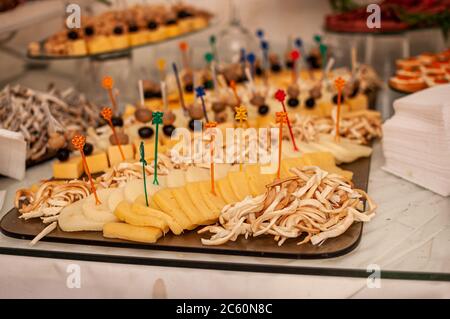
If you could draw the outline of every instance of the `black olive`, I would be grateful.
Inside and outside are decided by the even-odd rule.
[[[144,91],[144,97],[145,99],[158,98],[162,98],[162,93],[159,91],[152,91],[146,90],[148,91]]]
[[[288,106],[295,108],[296,107],[299,105],[299,99],[297,98],[292,98],[292,97],[288,99]]]
[[[186,92],[192,93],[194,91],[194,87],[193,84],[186,84],[184,88]]]
[[[313,69],[320,69],[320,65],[319,60],[316,56],[310,55],[307,58],[307,62],[309,66]]]
[[[67,33],[67,37],[72,40],[74,40],[78,39],[79,36],[77,32],[73,30],[72,30]]]
[[[138,31],[138,26],[134,24],[130,24],[128,29],[130,33],[133,33]]]
[[[95,32],[93,27],[92,26],[88,26],[84,28],[84,32],[86,36],[90,36],[94,35]]]
[[[294,63],[291,61],[286,61],[286,68],[291,69],[293,69]]]
[[[170,137],[171,136],[173,131],[175,130],[175,126],[171,125],[164,125],[163,128],[163,132],[166,136]]]
[[[85,143],[84,148],[83,146],[83,151],[86,156],[88,156],[92,154],[93,152],[94,147],[93,146],[91,143]]]
[[[204,88],[208,90],[211,89],[215,88],[214,87],[214,84],[212,80],[208,80],[204,82]]]
[[[269,106],[268,106],[264,104],[258,107],[258,113],[261,115],[266,115],[269,111]]]
[[[123,127],[124,123],[122,118],[118,116],[113,116],[111,120],[113,125],[113,126],[118,127]]]
[[[56,155],[59,160],[63,162],[68,160],[70,155],[70,150],[66,148],[59,148]]]
[[[177,16],[179,19],[183,19],[187,18],[192,17],[192,14],[184,10],[180,10],[177,14]]]
[[[281,70],[281,65],[279,64],[272,64],[271,67],[271,71],[275,73],[279,73]]]
[[[255,69],[255,72],[257,76],[262,76],[264,73],[263,69],[259,66],[258,65]]]
[[[243,83],[247,81],[247,79],[245,75],[241,76],[240,78],[238,78],[236,82],[239,83]]]
[[[189,127],[193,132],[195,128],[194,125],[195,121],[200,121],[198,120],[191,119],[188,124]],[[202,124],[204,123],[200,122],[202,126],[204,125]]]
[[[158,24],[154,21],[149,21],[147,25],[147,28],[151,30],[154,30],[158,28]]]
[[[116,26],[115,28],[114,26],[113,32],[114,34],[119,35],[123,34],[124,31],[122,26]]]
[[[138,133],[141,138],[150,138],[154,135],[154,131],[153,128],[146,126],[139,128]]]
[[[177,23],[176,19],[170,19],[165,21],[165,25],[173,25]]]
[[[333,96],[332,101],[333,103],[337,105],[338,103],[338,96],[337,94]],[[341,95],[341,104],[345,102],[344,101],[345,99],[343,95]]]
[[[305,105],[307,109],[311,109],[315,107],[315,99],[313,97],[309,97],[305,102]]]

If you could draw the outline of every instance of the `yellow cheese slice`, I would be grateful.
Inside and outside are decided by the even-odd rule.
[[[183,228],[181,227],[177,221],[167,214],[159,210],[148,207],[145,206],[145,201],[143,205],[138,202],[139,198],[136,202],[132,204],[131,208],[133,212],[139,215],[156,217],[161,219],[165,221],[169,227],[172,232],[176,235],[178,235],[182,233],[183,232]]]
[[[171,188],[171,190],[173,195],[179,206],[192,223],[196,225],[201,225],[206,222],[206,218],[195,206],[191,200],[188,193],[184,187]]]
[[[163,219],[159,217],[147,215],[137,214],[132,208],[131,204],[124,200],[117,206],[114,212],[115,216],[121,221],[125,222],[128,224],[138,226],[150,226],[155,227],[159,229],[165,233],[167,232],[169,228],[167,222]]]
[[[162,190],[158,192],[153,196],[153,200],[159,208],[160,210],[169,215],[177,221],[183,229],[193,229],[197,226],[190,221],[190,220],[181,209],[173,195],[171,189],[167,188]]]
[[[112,222],[104,225],[103,230],[103,236],[107,238],[115,238],[138,242],[149,243],[154,243],[162,236],[162,232],[160,229],[153,227],[148,227],[136,226],[123,223]]]
[[[211,192],[211,186],[210,182],[200,182],[199,184],[200,190],[202,194],[203,199],[210,209],[214,209],[213,208],[214,205],[219,212],[219,213],[226,204],[225,200],[221,197],[218,188],[217,181],[215,184],[216,195]]]
[[[240,201],[244,199],[246,197],[251,194],[245,172],[242,172],[239,171],[235,172],[229,172],[228,175],[228,179],[230,183],[232,190],[234,194],[238,199]]]
[[[234,193],[231,187],[229,180],[226,178],[217,181],[218,189],[218,190],[220,194],[227,204],[234,203],[238,201],[237,197]]]
[[[192,202],[196,208],[204,217],[206,222],[210,223],[216,221],[217,217],[217,209],[214,205],[212,210],[207,204],[203,197],[200,189],[199,182],[193,183],[188,183],[184,186]]]

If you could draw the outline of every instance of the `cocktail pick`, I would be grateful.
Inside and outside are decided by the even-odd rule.
[[[112,122],[112,115],[113,113],[111,108],[105,107],[104,107],[101,112],[102,117],[106,120],[111,129],[115,140],[120,152],[122,159],[122,161],[125,161],[125,157],[123,151],[121,147],[120,141],[115,130],[115,128]]]
[[[251,52],[247,54],[247,62],[249,63],[250,69],[252,75],[255,74],[255,65],[256,57],[254,53],[252,52]]]
[[[236,81],[232,80],[229,85],[233,92],[234,96],[237,101],[237,104],[240,105],[240,99],[237,93]]]
[[[204,58],[207,64],[210,65],[214,58],[214,56],[211,52],[207,52],[206,54],[205,52]]]
[[[240,51],[240,62],[243,69],[245,69],[246,61],[246,50],[243,48],[241,48]]]
[[[209,121],[206,109],[206,105],[204,100],[205,92],[203,87],[201,86],[199,86],[195,88],[196,93],[197,97],[199,97],[201,101],[202,105],[202,107],[204,115],[206,122],[210,122]]]
[[[75,148],[78,149],[81,155],[84,168],[88,176],[89,181],[91,186],[91,191],[94,195],[96,201],[96,205],[102,204],[101,203],[97,194],[94,182],[91,175],[90,170],[88,166],[84,152],[84,147],[86,140],[86,138],[82,135],[75,135],[72,139],[72,143]]]
[[[188,68],[189,70],[189,61],[187,53],[187,51],[189,47],[187,43],[183,41],[179,43],[179,47],[182,55],[183,68],[187,70]]]
[[[294,42],[294,43],[297,48],[298,49],[300,50],[302,48],[303,44],[303,42],[301,38],[296,38]]]
[[[155,111],[157,112],[152,112],[153,115],[152,124],[156,125],[155,145],[154,160],[154,177],[153,184],[155,185],[159,185],[157,167],[158,159],[158,155],[159,133],[159,125],[163,123],[163,112]]]
[[[261,41],[264,37],[264,31],[262,29],[258,29],[256,32],[257,37],[261,39]]]
[[[213,57],[217,62],[218,60],[218,55],[216,43],[216,39],[215,35],[211,35],[209,39],[209,42],[213,56]]]
[[[178,70],[176,63],[172,63],[172,66],[175,76],[177,87],[180,103],[184,112],[185,115],[187,115],[187,109],[185,105],[184,96],[182,88]]]
[[[281,104],[284,112],[286,113],[287,121],[288,126],[290,135],[294,149],[294,151],[299,151],[296,144],[293,133],[290,121],[288,115],[287,117],[287,113],[284,101],[285,101],[286,94],[283,90],[279,89],[275,94],[275,97]]]
[[[157,60],[157,66],[159,73],[160,77],[160,81],[164,81],[166,77],[166,63],[165,59],[161,58]]]
[[[290,57],[292,61],[293,64],[292,69],[292,79],[293,83],[296,83],[298,75],[297,72],[297,61],[300,57],[300,53],[299,51],[294,49],[290,53]]]
[[[319,35],[314,35],[314,36],[313,38],[316,43],[319,44],[322,42],[322,37]]]
[[[238,106],[236,107],[235,108],[235,120],[239,121],[239,126],[241,129],[242,130],[243,128],[243,122],[246,121],[247,121],[247,109],[243,106]],[[240,170],[242,173],[242,163],[243,161],[240,157]],[[243,140],[242,135],[240,138],[242,142]],[[240,132],[242,133],[242,131]]]
[[[165,80],[164,80],[160,82],[160,86],[162,97],[163,104],[163,108],[166,112],[167,111],[169,107],[168,105],[167,90],[167,86]]]
[[[280,179],[281,166],[282,148],[282,136],[283,124],[284,124],[288,121],[287,113],[283,111],[284,112],[276,112],[276,121],[279,125],[279,140],[278,157],[278,161],[277,178]]]
[[[335,141],[338,142],[340,141],[340,123],[341,103],[342,91],[345,85],[345,81],[342,77],[338,77],[335,81],[335,86],[337,90],[337,105],[335,133]]]
[[[146,204],[147,208],[149,206],[148,201],[148,197],[146,183],[146,175],[145,166],[147,166],[147,160],[146,162],[145,157],[144,144],[142,140],[139,147],[140,157],[140,161],[142,164],[143,177],[144,191]]]
[[[144,107],[145,103],[145,100],[143,86],[143,82],[144,81],[140,80],[138,82],[139,95],[141,107]]]
[[[210,154],[211,159],[210,168],[211,193],[215,195],[216,195],[215,188],[215,175],[214,156],[214,146],[215,134],[211,129],[215,128],[217,126],[217,122],[207,122],[205,126],[207,130],[208,129],[211,130]]]
[[[104,76],[102,80],[102,87],[106,90],[107,90],[114,112],[118,112],[116,100],[113,93],[113,88],[114,82],[111,76]]]
[[[324,70],[326,66],[327,57],[327,53],[328,49],[327,45],[320,43],[319,48],[321,54],[322,60],[322,66]]]

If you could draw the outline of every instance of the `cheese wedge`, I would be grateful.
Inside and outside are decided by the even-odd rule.
[[[199,182],[193,183],[188,183],[184,186],[192,202],[195,206],[197,210],[203,215],[205,219],[208,223],[215,222],[217,218],[217,209],[214,205],[212,210],[205,201],[203,197],[200,189]]]
[[[106,171],[109,167],[108,156],[107,158],[106,152],[102,151],[100,151],[88,156],[86,156],[86,161],[88,165],[90,172],[93,174]]]
[[[170,229],[175,235],[180,235],[183,231],[183,229],[178,222],[175,221],[172,217],[165,213],[159,210],[154,209],[149,207],[145,207],[145,201],[143,205],[137,202],[133,204],[132,205],[132,211],[137,214],[139,215],[148,216],[153,216],[164,220],[168,225]]]
[[[77,157],[72,157],[68,160],[63,162],[58,160],[53,163],[53,177],[57,179],[77,179],[82,175],[84,170],[82,160],[80,156],[75,156]]]
[[[190,221],[190,220],[185,214],[178,204],[173,194],[172,193],[171,189],[167,188],[168,189],[163,189],[158,192],[153,196],[153,200],[156,204],[159,209],[165,213],[169,215],[177,221],[183,229],[194,229],[197,225]]]
[[[234,193],[231,187],[229,180],[225,178],[217,181],[218,189],[219,192],[221,196],[225,201],[227,204],[234,203],[238,201],[238,198]]]
[[[109,147],[107,152],[110,165],[113,166],[122,162],[123,162],[122,155],[121,155],[119,147],[117,145],[113,145]],[[125,161],[134,159],[134,149],[132,144],[124,144],[126,145],[121,145],[121,148],[125,158]]]
[[[107,238],[115,238],[138,242],[149,243],[155,243],[163,234],[161,230],[157,228],[153,227],[146,227],[130,225],[125,223],[114,222],[105,224],[103,228],[103,236]]]
[[[178,187],[176,188],[172,188],[172,193],[177,202],[179,206],[192,223],[196,225],[202,225],[206,223],[208,218],[201,213],[196,207],[191,200],[188,193],[184,187]]]

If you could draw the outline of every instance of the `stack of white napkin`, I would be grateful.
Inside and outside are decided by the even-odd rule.
[[[394,105],[395,115],[383,124],[383,148],[386,161],[385,170],[424,187],[443,196],[450,196],[450,85],[441,85],[395,100]]]
[[[25,177],[26,163],[26,159],[27,145],[22,134],[22,133],[10,131],[4,129],[0,129],[0,175],[7,176],[16,179],[21,180]]]

